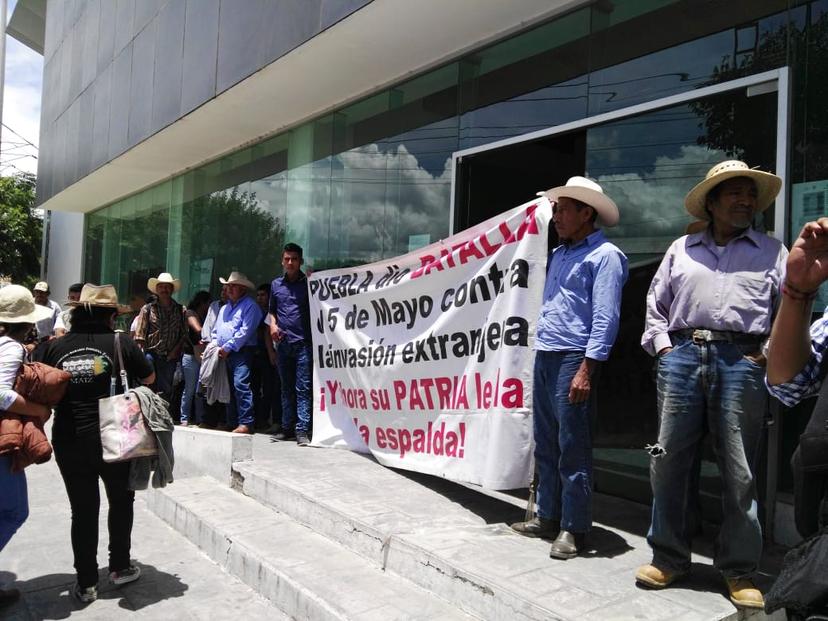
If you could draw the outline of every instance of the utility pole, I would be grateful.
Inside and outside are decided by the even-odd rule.
[[[0,135],[2,135],[3,105],[4,94],[5,74],[6,35],[7,19],[7,0],[0,0]]]

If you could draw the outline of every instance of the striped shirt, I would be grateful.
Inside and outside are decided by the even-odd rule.
[[[769,392],[787,406],[792,407],[804,399],[818,395],[822,383],[820,373],[825,352],[828,347],[828,307],[822,317],[810,326],[811,346],[811,355],[802,370],[788,382],[776,385],[767,384]]]
[[[157,302],[144,305],[139,315],[138,324],[135,331],[135,341],[144,341],[144,350],[162,356],[168,355],[180,344],[185,334],[183,309],[181,305],[172,300],[171,306],[165,307]]]

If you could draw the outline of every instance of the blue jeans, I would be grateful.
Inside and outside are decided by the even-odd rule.
[[[168,360],[166,354],[162,356],[152,352],[146,352],[145,357],[152,366],[156,375],[154,386],[155,391],[160,394],[169,402],[171,399],[173,391],[173,382],[177,360]]]
[[[196,393],[198,386],[198,380],[200,367],[200,363],[193,355],[184,353],[182,359],[182,371],[184,379],[184,389],[182,394],[181,407],[181,422],[189,421],[191,410],[193,410],[193,418],[196,423],[201,423],[204,419],[204,398]]]
[[[282,427],[286,430],[295,429],[295,433],[308,433],[310,428],[311,404],[312,364],[312,354],[310,345],[303,342],[290,343],[283,341],[278,344],[278,366],[281,382],[282,404]]]
[[[591,415],[595,393],[594,386],[587,401],[576,404],[570,403],[568,396],[572,380],[584,358],[584,352],[556,352],[538,351],[535,358],[533,393],[533,416],[535,447],[535,459],[539,477],[536,499],[538,517],[560,521],[562,529],[574,533],[585,533],[592,528],[592,438]]]
[[[11,538],[28,517],[29,512],[26,475],[24,471],[14,473],[11,471],[12,457],[3,454],[0,458],[0,552],[4,548]]]
[[[252,359],[253,355],[252,348],[244,347],[240,351],[230,353],[226,359],[227,370],[231,387],[231,400],[227,407],[227,425],[231,427],[238,425],[245,425],[252,428],[254,424],[254,412],[253,395],[250,383]]]
[[[651,453],[651,482],[654,500],[648,541],[653,550],[653,564],[663,569],[685,573],[691,567],[691,534],[688,524],[695,501],[691,484],[692,471],[698,448],[703,439],[705,420],[712,437],[722,484],[723,521],[716,544],[713,564],[728,578],[748,576],[757,568],[762,550],[762,531],[758,516],[758,505],[754,472],[759,460],[768,398],[764,382],[765,369],[744,357],[757,347],[720,342],[697,344],[687,339],[676,339],[674,349],[658,359],[657,384],[659,423],[658,443]]]

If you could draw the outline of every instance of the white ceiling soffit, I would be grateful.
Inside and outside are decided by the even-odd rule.
[[[43,54],[44,47],[46,4],[46,0],[18,0],[6,29],[6,33],[38,53]]]
[[[113,202],[243,146],[337,107],[451,58],[579,4],[584,0],[522,0],[513,3],[500,0],[375,0],[343,20],[83,178],[40,205],[47,210],[88,212]]]

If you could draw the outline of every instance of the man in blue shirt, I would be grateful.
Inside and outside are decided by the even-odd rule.
[[[618,332],[622,288],[628,276],[626,256],[609,241],[597,226],[614,227],[619,219],[618,208],[597,183],[584,177],[571,177],[565,186],[556,187],[543,194],[552,202],[552,221],[562,243],[552,251],[548,265],[542,305],[538,321],[535,345],[536,355],[533,384],[535,457],[539,480],[537,492],[537,518],[511,527],[523,535],[535,537],[556,537],[550,551],[551,558],[568,559],[577,556],[583,549],[585,535],[592,527],[592,439],[591,414],[595,401],[595,385],[599,364],[607,359]]]
[[[307,279],[300,269],[303,262],[303,249],[295,243],[287,243],[283,249],[282,264],[284,275],[272,281],[269,307],[270,315],[270,336],[277,345],[277,364],[281,380],[282,400],[282,427],[276,438],[282,440],[290,439],[295,434],[297,445],[304,446],[310,443],[312,364],[309,301]]]
[[[253,433],[254,425],[254,413],[253,396],[250,384],[251,367],[257,343],[257,328],[261,320],[262,313],[255,301],[247,295],[248,291],[256,287],[242,273],[233,271],[228,279],[218,279],[227,289],[227,302],[220,310],[210,338],[219,346],[219,357],[225,359],[231,386],[231,400],[227,407],[227,422],[229,427],[237,422],[237,426],[233,429],[233,433]]]

